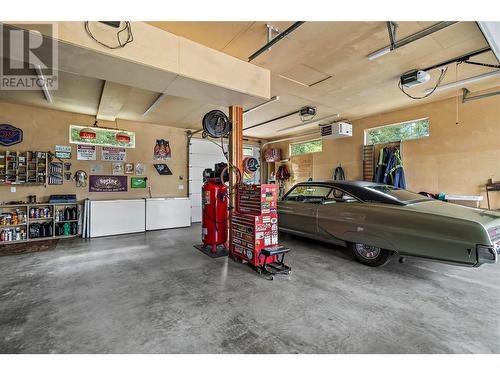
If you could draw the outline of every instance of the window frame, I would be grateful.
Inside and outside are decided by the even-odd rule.
[[[295,142],[289,144],[289,153],[290,157],[296,156],[300,156],[305,155],[318,153],[323,151],[323,140],[320,136],[320,138],[316,138],[309,140],[305,141]],[[316,142],[317,141],[321,141],[321,151],[315,151],[298,154],[292,154],[292,145],[303,144],[307,143]]]
[[[414,119],[395,123],[378,126],[369,128],[364,130],[364,145],[375,145],[395,142],[404,141],[409,141],[422,139],[430,136],[430,125],[431,125],[429,117],[424,117],[422,118]],[[368,133],[373,130],[384,128],[394,127],[411,123],[415,123],[423,120],[427,120],[428,124],[428,134],[426,135],[413,138],[400,139],[384,142],[368,144]]]

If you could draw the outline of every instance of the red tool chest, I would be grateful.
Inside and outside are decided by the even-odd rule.
[[[238,188],[238,212],[247,213],[256,215],[273,214],[277,213],[277,185],[273,184],[263,184],[259,185],[243,185]]]
[[[232,243],[231,249],[232,255],[247,261],[254,266],[258,267],[262,265],[264,258],[260,256],[260,251],[264,248],[273,246],[278,244],[278,217],[277,213],[260,215],[256,215],[239,212],[235,212],[232,217]],[[267,257],[267,263],[272,263],[276,261],[276,256]]]

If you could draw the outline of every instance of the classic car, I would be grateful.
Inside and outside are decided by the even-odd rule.
[[[286,232],[338,245],[347,246],[356,260],[370,266],[383,266],[396,253],[401,259],[406,256],[414,256],[461,265],[477,267],[485,263],[496,263],[500,252],[500,212],[466,207],[437,200],[406,190],[383,184],[361,181],[309,181],[294,185],[278,203],[279,223],[280,231]]]

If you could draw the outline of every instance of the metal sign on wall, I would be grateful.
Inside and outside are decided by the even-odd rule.
[[[23,142],[23,133],[22,129],[13,126],[8,124],[0,124],[0,145],[9,146],[17,144]]]
[[[61,159],[71,159],[71,146],[61,145],[56,145],[55,148],[55,157]]]
[[[127,183],[129,178],[126,176],[99,175],[98,175],[91,175],[89,178],[89,192],[126,192],[128,189]]]
[[[82,126],[74,125],[70,125],[69,130],[69,142],[75,144],[80,144],[115,147],[135,148],[135,132],[116,129]]]
[[[96,146],[90,145],[77,145],[77,160],[96,160]]]
[[[101,160],[104,161],[126,161],[126,149],[124,148],[102,147],[101,154]]]

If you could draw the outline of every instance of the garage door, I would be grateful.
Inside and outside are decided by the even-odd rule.
[[[220,147],[212,142],[204,139],[198,139],[192,138],[189,147],[189,192],[191,203],[191,222],[201,222],[201,188],[203,184],[202,177],[202,173],[204,169],[209,168],[213,169],[215,164],[221,162],[227,162]]]

